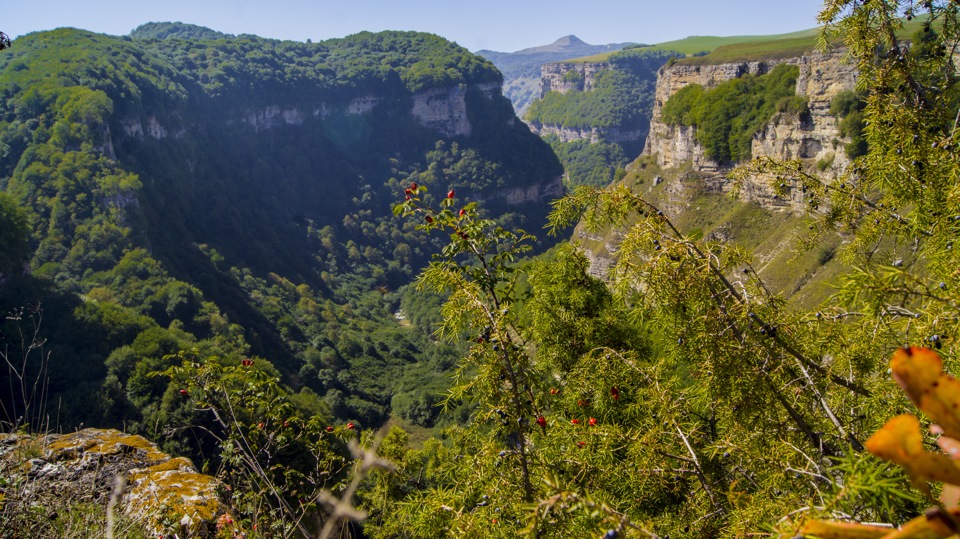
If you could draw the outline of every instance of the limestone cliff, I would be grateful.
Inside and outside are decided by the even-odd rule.
[[[836,237],[827,238],[820,248],[797,254],[794,250],[796,237],[808,229],[804,217],[802,188],[791,189],[787,179],[788,197],[777,197],[771,188],[771,178],[757,177],[747,178],[739,187],[739,201],[727,195],[734,186],[729,176],[733,166],[708,160],[696,139],[695,127],[667,126],[662,120],[662,107],[669,97],[686,85],[699,84],[708,88],[748,73],[764,74],[781,62],[799,66],[796,94],[808,97],[809,114],[777,114],[752,140],[752,155],[781,159],[799,159],[809,170],[829,176],[849,164],[835,119],[829,112],[830,102],[837,93],[855,88],[857,76],[855,66],[845,61],[845,52],[837,51],[778,60],[707,65],[672,64],[661,68],[658,75],[650,132],[642,156],[629,166],[625,181],[666,214],[683,231],[698,231],[709,239],[741,245],[753,254],[753,268],[772,290],[797,303],[815,304],[832,293],[823,276],[835,271],[838,263],[823,254],[832,252],[843,239]],[[579,226],[575,234],[590,260],[592,275],[607,279],[622,237],[616,229],[591,234]]]
[[[608,62],[572,62],[543,64],[541,68],[540,95],[543,105],[533,104],[525,119],[531,130],[541,136],[555,135],[560,142],[588,141],[591,145],[601,142],[620,145],[629,159],[639,154],[649,129],[651,95],[658,69],[669,57],[669,53],[641,55],[627,51],[612,56]]]
[[[427,89],[411,95],[409,114],[423,126],[432,129],[445,136],[470,136],[472,129],[467,113],[466,95],[469,90],[476,90],[489,99],[502,97],[501,88],[498,83],[483,83],[470,86],[457,86]],[[332,114],[361,115],[369,114],[389,99],[384,95],[364,95],[352,99],[346,103],[334,104],[323,101],[295,106],[266,105],[256,108],[244,109],[227,122],[246,124],[260,131],[287,125],[301,125],[309,118],[323,118]],[[141,139],[148,137],[159,141],[169,137],[180,138],[186,133],[181,125],[166,125],[154,115],[124,119],[121,123],[123,136]],[[115,142],[107,132],[104,143],[105,153],[112,157]],[[179,118],[171,116],[167,123],[179,123]]]
[[[541,68],[541,74],[539,96],[541,100],[548,92],[553,91],[564,93],[574,90],[583,91],[591,91],[595,86],[597,73],[610,68],[610,64],[602,62],[585,62],[581,63],[551,63],[543,64]]]
[[[839,138],[836,119],[829,113],[830,101],[837,93],[854,88],[857,75],[855,66],[845,61],[845,51],[835,51],[828,53],[813,53],[799,57],[775,60],[708,65],[690,65],[679,63],[662,68],[659,73],[650,130],[644,150],[645,155],[656,156],[657,164],[665,168],[673,168],[690,161],[695,172],[723,175],[730,168],[706,158],[702,147],[695,141],[695,129],[691,127],[665,125],[662,120],[662,107],[672,94],[690,84],[699,84],[707,88],[746,74],[765,74],[780,62],[799,66],[796,94],[807,97],[810,114],[802,118],[795,115],[778,115],[753,139],[752,150],[754,157],[767,156],[778,159],[802,159],[810,165],[820,162],[828,166],[828,170],[839,170],[849,163]],[[771,206],[782,206],[787,202],[774,198],[762,178],[744,185],[743,195]],[[800,203],[799,194],[795,202]]]

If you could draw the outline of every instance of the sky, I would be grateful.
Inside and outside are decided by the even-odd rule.
[[[485,49],[507,52],[548,44],[570,33],[591,44],[630,42],[658,43],[695,35],[762,35],[784,33],[815,27],[822,0],[419,0],[148,0],[14,0],[5,4],[0,21],[0,29],[14,39],[21,34],[67,26],[115,35],[125,35],[144,22],[178,21],[200,25],[231,34],[254,34],[268,38],[317,41],[345,36],[366,30],[415,30],[438,34],[473,51]]]

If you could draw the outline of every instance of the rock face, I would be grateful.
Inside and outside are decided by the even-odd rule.
[[[466,93],[472,89],[491,99],[502,96],[499,83],[484,83],[471,86],[456,86],[445,88],[434,88],[415,93],[411,97],[412,105],[409,112],[420,124],[446,136],[470,136],[472,127],[467,116]],[[333,105],[323,102],[301,107],[282,107],[275,105],[267,105],[259,108],[243,110],[233,121],[251,126],[258,131],[267,130],[286,125],[301,125],[309,118],[325,117],[333,113],[352,115],[367,115],[386,100],[383,96],[367,95],[352,99],[344,105]],[[184,129],[165,126],[154,115],[143,118],[133,118],[122,121],[123,134],[127,137],[141,139],[148,137],[159,140],[170,137],[181,138],[185,133]],[[110,148],[108,155],[113,155],[113,142],[106,138]]]
[[[119,477],[124,485],[115,509],[124,513],[155,537],[214,537],[217,518],[227,510],[220,497],[224,486],[216,478],[198,473],[189,459],[172,457],[158,450],[156,445],[139,436],[124,434],[119,431],[88,428],[72,434],[38,436],[0,435],[0,474],[12,479],[10,483],[26,485],[16,492],[6,491],[6,502],[32,504],[49,496],[107,504]]]
[[[678,64],[664,67],[659,71],[650,131],[644,150],[645,155],[656,155],[658,164],[666,168],[678,166],[689,161],[694,171],[722,174],[730,168],[708,159],[695,139],[695,128],[668,125],[662,122],[662,107],[671,95],[689,84],[699,84],[707,88],[746,74],[765,74],[780,62],[799,66],[796,94],[808,97],[809,117],[778,115],[753,139],[752,150],[754,157],[765,156],[777,159],[801,159],[810,164],[821,162],[829,170],[839,170],[849,163],[839,138],[836,119],[829,113],[830,102],[837,93],[855,88],[857,74],[855,66],[844,60],[845,52],[839,51],[828,53],[816,53],[788,59],[713,65],[690,65]],[[785,201],[775,200],[763,181],[743,186],[742,195],[772,206],[783,206]]]
[[[545,198],[554,199],[561,197],[564,193],[564,188],[560,176],[549,182],[522,187],[505,188],[497,191],[497,193],[491,196],[478,199],[482,200],[503,199],[508,205],[519,205],[537,201]]]
[[[686,65],[679,62],[659,69],[650,131],[638,166],[644,168],[643,160],[657,162],[664,176],[658,175],[642,189],[661,191],[660,209],[671,216],[698,211],[700,207],[692,207],[690,187],[694,185],[698,192],[720,193],[732,191],[735,183],[728,177],[733,165],[717,163],[707,158],[696,140],[695,127],[669,126],[662,122],[662,108],[667,99],[686,85],[699,84],[707,88],[746,74],[765,74],[780,62],[795,65],[800,69],[795,94],[808,97],[809,115],[777,114],[752,140],[752,155],[783,159],[799,159],[806,169],[829,177],[849,164],[838,129],[837,120],[829,112],[830,102],[839,92],[855,88],[858,73],[854,65],[847,62],[843,51],[827,53],[813,53],[799,57],[761,62],[746,62],[712,65]],[[772,177],[747,177],[737,187],[741,200],[755,202],[766,210],[789,212],[803,208],[803,190],[786,179],[788,196],[776,196],[771,187]],[[605,234],[589,234],[579,226],[575,234],[584,244],[584,249],[591,262],[591,274],[602,279],[609,278],[620,240],[616,230]],[[711,231],[711,240],[726,241],[724,225],[720,224]],[[780,250],[788,247],[784,244],[764,255],[772,260]]]
[[[648,132],[644,129],[622,129],[618,127],[606,128],[575,128],[550,124],[528,123],[531,130],[540,136],[554,135],[563,142],[571,142],[579,140],[586,140],[593,144],[602,141],[620,144],[634,142],[642,139]]]
[[[461,87],[451,87],[446,89],[440,88],[419,92],[413,96],[413,105],[411,113],[422,125],[449,136],[469,136],[473,129],[467,117],[466,93],[468,89]],[[487,98],[492,98],[500,95],[501,89],[498,83],[489,83],[474,86]]]
[[[541,75],[539,96],[540,100],[551,91],[566,93],[573,90],[590,91],[595,87],[597,73],[610,68],[609,63],[596,62],[594,63],[553,63],[543,64],[541,68]]]
[[[543,99],[546,94],[553,91],[563,94],[572,91],[592,91],[595,87],[598,73],[613,68],[612,64],[601,62],[591,63],[549,63],[541,65],[541,73],[539,98]],[[564,142],[571,142],[579,140],[585,140],[593,144],[603,141],[611,143],[629,146],[633,145],[637,150],[648,132],[647,126],[628,128],[617,126],[605,128],[594,127],[578,128],[562,125],[527,122],[531,130],[539,136],[554,135]]]

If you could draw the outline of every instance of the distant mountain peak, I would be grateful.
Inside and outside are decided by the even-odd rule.
[[[524,49],[513,54],[531,54],[550,53],[575,52],[584,51],[606,46],[597,46],[591,45],[583,41],[576,36],[571,34],[560,38],[551,44]]]
[[[583,41],[576,36],[571,34],[560,38],[555,41],[552,45],[557,47],[564,48],[569,48],[590,47],[591,45]]]

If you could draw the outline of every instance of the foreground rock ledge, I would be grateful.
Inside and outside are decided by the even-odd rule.
[[[216,519],[227,510],[221,496],[224,491],[223,484],[214,477],[198,473],[189,459],[172,457],[160,451],[157,446],[140,436],[125,434],[117,430],[88,428],[72,434],[35,436],[0,434],[0,469],[4,474],[25,479],[22,498],[44,500],[49,493],[58,497],[69,496],[78,501],[92,501],[106,505],[109,501],[118,476],[124,479],[125,485],[116,507],[141,525],[150,534],[155,536],[214,537]]]

